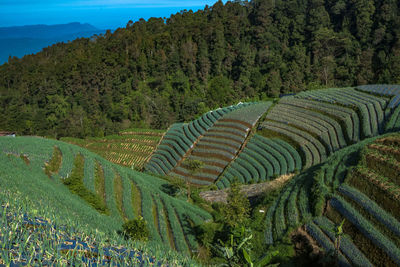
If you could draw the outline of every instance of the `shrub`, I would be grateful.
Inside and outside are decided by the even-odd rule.
[[[129,238],[133,240],[147,241],[149,238],[149,231],[147,226],[147,222],[142,218],[144,217],[139,216],[139,218],[134,219],[127,222],[122,225],[123,231],[125,235]]]
[[[250,203],[245,194],[241,192],[239,184],[233,184],[228,194],[227,203],[224,207],[222,211],[223,216],[225,221],[229,226],[236,227],[245,224],[249,217]]]

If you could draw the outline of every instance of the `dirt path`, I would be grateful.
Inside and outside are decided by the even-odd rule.
[[[276,180],[261,183],[241,186],[241,191],[249,198],[257,196],[265,192],[272,191],[280,187],[294,176],[294,174],[286,174],[288,175],[283,175],[275,179]],[[211,202],[220,202],[227,203],[228,189],[222,189],[224,190],[204,191],[199,194],[205,200]]]

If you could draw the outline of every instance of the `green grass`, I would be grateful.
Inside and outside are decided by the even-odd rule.
[[[158,237],[162,235],[164,240],[168,240],[170,235],[176,239],[183,237],[191,240],[193,234],[188,231],[184,233],[179,229],[168,231],[167,227],[159,228],[158,219],[164,217],[164,209],[153,208],[155,201],[142,200],[146,196],[162,197],[164,203],[173,209],[184,208],[186,216],[184,220],[197,220],[198,223],[211,218],[210,214],[182,200],[176,199],[161,191],[168,182],[159,178],[111,163],[97,155],[83,148],[57,141],[31,137],[20,137],[14,138],[0,137],[0,190],[8,189],[21,192],[21,195],[26,196],[30,209],[37,210],[36,205],[47,207],[49,211],[57,210],[58,223],[65,223],[73,225],[78,229],[98,230],[114,236],[120,229],[125,218],[144,217],[152,230],[150,234],[149,248],[153,247],[156,242],[162,240]],[[65,168],[65,178],[53,173],[53,179],[49,179],[44,170],[45,163],[51,161],[55,146],[60,149],[63,156],[61,169],[65,163],[71,167]],[[96,164],[96,168],[91,168],[94,178],[92,182],[97,193],[93,192],[87,188],[84,182],[85,168],[85,161],[90,159]],[[28,166],[22,158],[6,155],[11,154],[20,155],[22,153],[31,161]],[[109,213],[103,214],[98,212],[102,202]],[[165,241],[163,250],[167,251],[172,248]],[[188,223],[174,219],[174,225]],[[75,155],[73,159],[66,159],[64,155]],[[187,253],[188,249],[181,246],[182,251]],[[153,211],[161,215],[153,216]],[[191,235],[189,238],[184,235]]]
[[[72,211],[64,205],[48,205],[46,195],[42,202],[32,202],[30,196],[25,195],[23,191],[15,190],[14,188],[6,189],[2,187],[0,191],[0,202],[6,209],[0,208],[0,263],[6,266],[21,263],[24,256],[29,266],[36,266],[35,259],[52,266],[78,265],[82,264],[82,257],[86,254],[78,250],[66,253],[58,249],[66,240],[76,239],[85,240],[85,243],[96,246],[100,251],[104,248],[112,246],[117,247],[123,247],[141,254],[144,258],[153,257],[162,264],[173,266],[192,266],[199,265],[188,257],[174,251],[168,250],[156,243],[145,243],[126,240],[114,232],[96,228],[89,224],[82,224],[80,219],[76,220]],[[154,266],[146,261],[142,262],[125,258],[119,260],[116,255],[110,258],[111,265],[118,264],[125,266],[134,266],[143,264],[143,266]],[[27,219],[34,222],[38,216],[49,223],[49,227],[34,227],[24,225]],[[91,218],[92,220],[99,216],[108,226],[112,227],[112,221],[105,216],[97,213]],[[16,167],[19,163],[11,159],[11,165]],[[101,257],[96,257],[93,262],[101,263]],[[91,216],[92,209],[87,209],[87,215]],[[70,201],[69,204],[76,205],[76,201]],[[3,168],[4,159],[2,159],[0,164]],[[0,180],[2,185],[4,180]]]

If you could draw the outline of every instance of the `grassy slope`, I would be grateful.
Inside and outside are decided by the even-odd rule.
[[[123,221],[116,205],[111,203],[111,216],[102,215],[95,210],[79,197],[71,193],[58,178],[62,175],[68,176],[73,168],[74,155],[80,153],[86,158],[92,158],[99,162],[105,169],[105,175],[112,179],[115,170],[125,178],[124,184],[129,184],[129,180],[138,185],[140,189],[162,197],[167,202],[177,210],[187,210],[196,222],[201,222],[204,218],[211,218],[207,213],[183,201],[171,197],[159,190],[166,182],[155,177],[137,172],[108,162],[97,155],[82,148],[72,145],[57,141],[30,137],[19,137],[15,138],[3,137],[0,140],[0,188],[16,192],[25,200],[26,210],[32,210],[49,211],[42,215],[53,217],[58,224],[66,224],[77,229],[92,232],[97,230],[105,233],[105,235],[119,241],[116,231],[120,230]],[[50,160],[55,146],[59,147],[63,154],[62,166],[59,173],[50,178],[46,175],[43,169],[46,162]],[[147,246],[158,253],[163,250],[157,242],[151,243]],[[30,162],[27,166],[23,159],[18,157],[21,153],[26,155]],[[108,195],[107,204],[114,202],[114,196]],[[153,230],[152,236],[158,236],[154,231],[157,227],[152,226],[149,230]],[[111,179],[111,188],[107,191],[113,191],[113,184]],[[128,210],[127,214],[132,217],[133,212]],[[132,207],[132,203],[127,203],[126,207]],[[148,207],[150,215],[153,207]],[[13,203],[12,198],[5,201]],[[129,200],[129,196],[124,198]]]

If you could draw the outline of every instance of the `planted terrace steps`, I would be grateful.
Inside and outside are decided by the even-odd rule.
[[[342,130],[345,134],[345,140],[347,140],[347,143],[354,143],[360,141],[360,121],[357,112],[351,108],[346,107],[314,100],[297,98],[293,97],[285,97],[280,100],[279,104],[282,104],[299,108],[302,108],[304,112],[314,111],[320,113],[319,117],[322,116],[333,119],[338,122],[341,126]],[[340,131],[338,128],[337,130],[339,133]],[[337,128],[337,126],[334,127]]]
[[[298,128],[302,128],[316,136],[318,136],[322,141],[330,154],[335,151],[347,146],[344,136],[343,131],[339,123],[333,119],[320,113],[315,111],[311,111],[306,109],[289,105],[278,103],[271,111],[266,118],[281,118],[278,120],[288,123],[297,127]]]
[[[275,133],[275,135],[282,135],[291,140],[299,146],[300,150],[303,154],[304,168],[308,168],[312,166],[320,163],[326,159],[327,153],[324,145],[315,137],[309,133],[301,129],[295,127],[291,125],[284,121],[275,120],[271,119],[263,122],[261,126],[262,128]]]
[[[332,219],[336,223],[345,218],[345,223],[343,229],[344,233],[346,233],[354,240],[359,240],[355,243],[364,254],[368,256],[370,261],[375,265],[393,266],[400,265],[400,250],[398,246],[390,236],[385,235],[374,223],[365,217],[355,208],[348,202],[338,195],[329,200],[329,204],[327,213],[327,217]],[[367,214],[371,214],[370,211],[362,210]],[[375,210],[376,213],[371,216],[376,216],[379,211]],[[398,224],[397,220],[393,221]],[[388,227],[392,227],[395,225],[387,226]],[[380,216],[378,220],[382,219]]]
[[[393,109],[389,118],[385,126],[385,131],[388,132],[395,132],[400,131],[400,105],[397,106],[397,107]]]
[[[167,175],[176,167],[177,167],[186,155],[204,134],[206,132],[214,125],[216,121],[226,114],[238,109],[253,104],[251,103],[239,103],[239,104],[226,107],[207,112],[197,119],[188,123],[176,123],[170,126],[170,127],[163,137],[156,150],[151,157],[149,161],[145,164],[144,169],[149,172],[162,175]],[[214,133],[217,135],[221,133]]]
[[[196,144],[188,157],[190,159],[197,159],[204,163],[204,167],[193,176],[190,175],[190,171],[182,164],[179,165],[172,170],[170,175],[188,179],[194,184],[203,185],[214,183],[225,168],[237,155],[242,145],[245,141],[251,129],[262,115],[268,110],[272,103],[270,102],[262,102],[242,107],[224,115],[211,127],[204,134]]]
[[[392,97],[389,103],[388,104],[388,108],[393,109],[399,106],[400,104],[400,85],[382,84],[372,84],[370,85],[365,85],[357,86],[358,89],[362,91],[367,92],[374,94],[388,97]]]
[[[301,159],[299,153],[289,144],[284,141],[277,139],[268,139],[256,134],[252,137],[243,150],[233,162],[228,167],[216,184],[220,189],[229,187],[237,178],[239,182],[248,183],[261,182],[270,180],[272,177],[294,172],[296,170],[301,169]]]
[[[342,88],[338,89],[333,88],[303,92],[294,96],[284,97],[269,111],[264,122],[261,125],[262,134],[267,137],[272,138],[281,138],[293,145],[302,157],[302,165],[304,169],[308,168],[317,164],[324,162],[329,155],[353,143],[358,142],[366,137],[375,136],[385,131],[385,116],[387,116],[387,104],[389,99],[376,96],[362,92],[352,88]],[[393,125],[398,121],[396,116],[387,128],[393,129]]]
[[[384,109],[386,108],[389,99],[382,98],[358,91],[352,88],[329,88],[331,89],[326,89],[302,92],[296,95],[295,98],[310,99],[335,104],[343,105],[349,107],[356,107],[358,110],[361,123],[362,135],[363,138],[375,136],[383,132],[384,128],[383,126],[385,117]]]
[[[65,187],[57,180],[66,181],[71,178],[75,181],[70,191],[66,190],[66,193],[71,194],[74,199],[79,199],[85,207],[95,210],[90,206],[91,200],[96,199],[106,207],[107,218],[111,217],[117,229],[124,221],[142,216],[147,222],[150,232],[150,239],[171,248],[175,248],[184,253],[190,253],[198,247],[190,227],[191,223],[200,223],[211,218],[207,212],[182,200],[176,199],[163,191],[168,183],[162,179],[111,163],[85,149],[58,141],[27,137],[19,137],[12,139],[0,138],[0,154],[4,151],[27,155],[31,161],[27,173],[31,172],[35,174],[32,179],[43,179],[42,174],[51,185]],[[44,163],[48,162],[55,150],[55,146],[62,152],[62,162],[58,172],[53,174],[50,180],[43,170]],[[80,198],[72,195],[77,194]],[[167,212],[167,218],[164,217]]]
[[[331,221],[325,217],[318,217],[305,225],[306,230],[314,240],[316,240],[319,245],[324,248],[326,252],[332,251],[331,252],[335,251],[335,229],[336,225]],[[374,266],[368,259],[354,244],[351,239],[346,236],[341,238],[339,250],[339,265],[342,266]]]
[[[148,160],[164,134],[164,130],[136,129],[130,129],[119,133],[118,135],[107,136],[102,138],[96,137],[90,137],[83,139],[68,137],[63,137],[59,140],[69,143],[77,145],[87,149],[114,163],[124,166],[130,167],[134,167],[137,169],[141,169]]]
[[[297,175],[284,187],[278,197],[267,211],[265,219],[265,242],[268,244],[273,244],[280,241],[288,232],[302,224],[310,221],[313,216],[321,216],[324,210],[325,198],[329,192],[335,192],[337,188],[344,182],[348,172],[352,166],[357,165],[360,151],[366,146],[372,144],[379,137],[375,137],[360,142],[345,148],[332,154],[325,162],[319,165],[311,167]],[[389,201],[388,192],[382,192],[370,191],[365,194],[387,198],[386,203],[394,203],[393,199]],[[395,144],[397,139],[385,139],[388,144]],[[359,185],[363,188],[369,188],[363,183]],[[396,206],[395,210],[400,210],[400,206]],[[355,179],[355,181],[362,181],[362,179]],[[323,205],[317,205],[320,201]],[[397,194],[400,196],[400,189]]]
[[[400,148],[400,135],[393,135],[378,139],[374,142],[367,145],[363,150],[359,163],[348,176],[344,183],[339,186],[334,197],[329,200],[325,216],[337,222],[345,218],[344,233],[351,237],[354,241],[355,245],[365,254],[374,265],[393,266],[398,266],[400,262],[400,183],[399,171],[396,168],[400,163],[398,156]]]
[[[271,244],[284,236],[289,230],[292,222],[306,222],[306,228],[309,234],[323,247],[328,250],[332,248],[335,237],[333,229],[345,219],[344,228],[344,236],[342,236],[340,250],[343,263],[358,266],[399,266],[400,260],[400,180],[396,166],[400,165],[399,156],[400,150],[400,135],[392,135],[381,138],[371,138],[346,148],[332,155],[324,164],[311,168],[297,176],[287,185],[267,213],[266,222],[266,241]],[[309,180],[314,189],[306,191],[309,210],[318,217],[311,220],[311,214],[307,216],[300,204],[301,200],[296,197]],[[328,197],[327,205],[315,206],[316,197],[323,197],[319,199],[325,204],[324,198]]]

